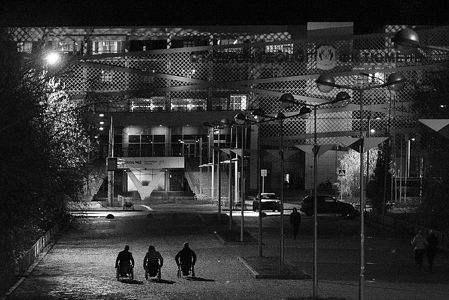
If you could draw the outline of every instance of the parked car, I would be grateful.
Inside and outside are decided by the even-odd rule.
[[[338,200],[334,197],[329,195],[317,195],[317,212],[320,214],[338,214],[346,217],[353,218],[358,215],[358,211],[349,203],[343,202]],[[300,211],[305,213],[308,217],[314,214],[314,195],[309,195],[304,197],[300,207]]]
[[[281,209],[281,205],[279,197],[274,193],[261,193],[257,195],[253,201],[253,211],[255,211],[259,210],[259,199],[261,199],[261,209],[264,210],[280,211]]]

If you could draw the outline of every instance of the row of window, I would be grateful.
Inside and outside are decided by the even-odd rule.
[[[241,94],[230,95],[230,98],[222,98],[214,99],[211,108],[213,110],[233,110],[238,111],[247,109],[247,95]],[[165,111],[167,106],[166,105],[164,97],[154,97],[152,98],[141,98],[132,100],[130,104],[130,112],[149,111]],[[207,108],[207,99],[198,99],[170,98],[170,111],[180,111],[184,112],[193,111],[205,111]]]
[[[128,135],[128,145],[123,144],[123,135],[114,135],[114,156],[137,157],[153,157],[176,156],[199,156],[200,148],[199,142],[201,137],[203,140],[202,148],[204,157],[206,157],[209,148],[207,135],[172,135],[170,139],[171,141],[169,146],[165,141],[165,135]],[[220,147],[225,148],[235,147],[235,137],[233,137],[233,145],[230,144],[230,134],[220,134]],[[103,135],[103,139],[102,143],[105,147],[103,155],[106,155],[107,151],[107,137]],[[214,134],[214,142],[217,147],[218,145],[218,134]],[[166,147],[169,152],[166,154]]]
[[[169,40],[132,40],[128,42],[112,40],[98,41],[92,41],[88,44],[82,41],[69,40],[71,41],[50,41],[45,43],[45,49],[59,51],[65,53],[83,53],[87,52],[93,54],[120,53],[128,51],[145,51],[161,49],[167,49],[169,46]],[[210,45],[208,40],[199,40],[170,40],[170,48],[178,48],[204,46]],[[292,54],[293,52],[293,44],[283,44],[281,45],[266,45],[264,49],[266,53],[276,53],[280,52]],[[30,53],[41,50],[34,48],[41,44],[30,42],[17,42],[17,48],[19,52]],[[212,44],[215,45],[233,45],[242,44],[242,41],[232,39],[230,40],[214,40]],[[223,52],[238,52],[242,51],[242,47],[232,47],[219,50]]]

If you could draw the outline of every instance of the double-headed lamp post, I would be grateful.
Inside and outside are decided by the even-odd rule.
[[[206,127],[212,128],[212,142],[214,139],[215,129],[219,130],[218,131],[218,143],[217,168],[217,176],[218,186],[217,190],[218,204],[218,220],[221,221],[222,206],[221,203],[221,184],[220,161],[220,145],[221,147],[220,140],[220,130],[229,124],[227,122],[224,118],[223,120],[222,120],[218,122],[216,121],[211,123],[209,122],[205,122],[202,124]],[[214,141],[212,145],[213,160],[212,158],[212,173],[211,171],[212,177],[212,187],[211,191],[213,197],[214,194],[214,171],[215,173],[214,166],[215,163],[214,158],[215,148]]]
[[[363,123],[363,91],[378,88],[388,87],[393,90],[398,90],[402,89],[406,81],[402,75],[398,73],[393,73],[389,75],[386,83],[374,85],[360,86],[353,86],[336,84],[333,76],[329,74],[321,74],[316,81],[318,89],[322,92],[329,93],[333,88],[346,89],[356,91],[360,93],[360,131],[359,135],[360,171],[360,177],[359,181],[360,187],[360,242],[360,265],[359,288],[359,299],[364,299],[364,275],[365,271],[364,242],[364,212],[365,208],[364,187],[364,182],[363,178],[364,174],[363,153],[364,140]]]
[[[313,237],[314,243],[313,268],[313,298],[317,297],[318,284],[317,267],[317,234],[318,223],[317,210],[317,160],[319,147],[317,141],[317,117],[316,115],[318,107],[326,105],[335,104],[339,102],[342,102],[344,106],[349,103],[350,97],[347,92],[339,92],[336,96],[332,101],[324,102],[317,104],[307,104],[301,101],[295,100],[293,95],[289,93],[282,95],[280,99],[281,104],[284,108],[288,108],[294,105],[300,105],[301,107],[299,113],[300,117],[307,118],[313,110],[314,114],[314,145],[313,149],[314,159],[314,171],[313,175],[314,197],[314,233]]]
[[[279,141],[280,163],[280,228],[280,246],[279,273],[283,272],[284,264],[284,199],[284,142],[283,138],[284,132],[283,123],[285,119],[301,116],[300,117],[310,114],[310,110],[305,107],[298,112],[291,115],[285,115],[284,113],[280,112],[273,116],[265,114],[262,109],[258,109],[254,110],[252,114],[258,119],[262,119],[263,122],[278,121],[280,122],[280,137]],[[259,202],[259,213],[261,210],[261,202]]]
[[[395,49],[401,52],[406,53],[411,53],[419,49],[426,50],[436,50],[444,52],[449,52],[449,48],[445,47],[436,46],[430,45],[422,45],[417,32],[410,28],[405,28],[395,33],[394,37],[392,39],[393,44],[394,42]]]

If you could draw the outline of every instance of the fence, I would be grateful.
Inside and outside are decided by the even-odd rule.
[[[23,275],[34,262],[40,253],[49,243],[53,239],[55,235],[59,230],[58,224],[56,224],[41,237],[35,243],[24,255],[20,257],[16,263],[15,268],[15,276],[19,276]]]

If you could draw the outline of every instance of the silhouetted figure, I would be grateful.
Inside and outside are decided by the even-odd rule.
[[[296,208],[293,208],[293,210],[291,214],[290,215],[290,223],[292,227],[293,231],[293,237],[295,240],[298,234],[301,222],[301,216],[299,212],[298,212]]]
[[[433,269],[434,260],[437,250],[438,243],[439,241],[437,236],[434,230],[430,230],[429,234],[427,238],[427,247],[426,252],[429,265],[429,270],[432,271]]]
[[[191,250],[188,243],[184,243],[184,246],[182,250],[178,252],[176,256],[175,255],[175,260],[177,265],[181,270],[182,271],[182,275],[187,276],[189,275],[190,270],[192,270],[192,276],[194,276],[194,274],[193,269],[197,258],[195,252]]]
[[[143,261],[143,267],[145,271],[145,278],[148,279],[148,277],[154,277],[157,275],[160,280],[161,276],[161,269],[163,265],[163,259],[161,255],[158,251],[156,251],[154,246],[150,245],[146,254]]]
[[[133,274],[134,260],[131,252],[129,252],[129,246],[125,244],[125,247],[123,251],[119,252],[118,256],[117,256],[115,264],[115,268],[117,268],[117,280],[119,275],[123,277],[126,276],[131,275],[131,276],[133,280]]]
[[[418,230],[417,234],[414,237],[411,242],[411,243],[414,247],[415,261],[419,268],[420,271],[422,268],[423,263],[423,259],[427,244],[427,242],[423,235],[421,230]]]

